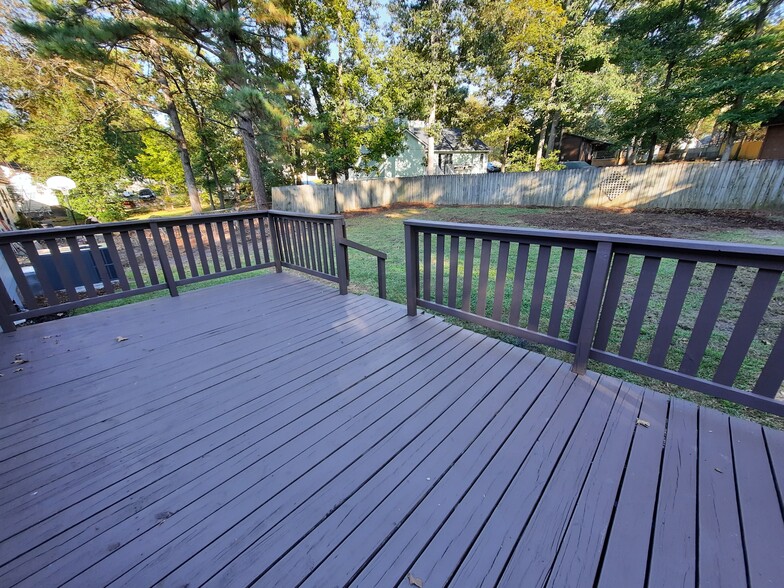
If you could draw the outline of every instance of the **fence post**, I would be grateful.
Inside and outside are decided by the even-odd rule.
[[[592,271],[588,288],[585,295],[586,299],[581,323],[579,329],[572,371],[581,375],[586,372],[588,359],[595,335],[596,327],[603,299],[612,256],[612,244],[608,242],[600,242],[597,247],[595,260]]]
[[[261,217],[261,223],[263,224],[265,215],[268,219],[269,223],[269,231],[272,249],[273,258],[276,273],[282,273],[282,262],[279,244],[279,238],[274,213],[266,212]]]
[[[160,264],[164,275],[165,282],[172,297],[178,297],[178,292],[176,282],[170,265],[168,256],[161,237],[159,228],[156,222],[150,222],[150,228]]]
[[[335,251],[337,266],[338,279],[340,294],[347,294],[347,289],[349,280],[348,259],[348,248],[340,244],[341,240],[346,238],[345,233],[345,224],[343,218],[337,218],[333,220],[334,242]]]
[[[410,316],[415,316],[417,312],[417,299],[419,295],[418,231],[414,227],[406,223],[404,226],[405,248],[406,295],[407,301],[407,314]]]

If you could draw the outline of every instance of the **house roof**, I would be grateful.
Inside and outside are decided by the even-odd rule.
[[[485,151],[489,152],[490,148],[482,141],[477,139],[470,141],[464,141],[462,135],[462,130],[454,128],[444,128],[441,132],[440,140],[435,143],[435,151]],[[408,132],[424,145],[427,145],[428,136],[423,128],[409,128]]]
[[[576,134],[577,133],[568,133],[564,132],[562,136],[567,136],[567,135],[579,138],[586,142],[590,143],[596,146],[610,146],[611,143],[603,140]]]

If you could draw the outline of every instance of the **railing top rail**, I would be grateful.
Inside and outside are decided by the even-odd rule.
[[[146,229],[152,224],[162,227],[173,226],[192,223],[199,223],[264,217],[270,214],[281,216],[291,216],[316,220],[332,221],[343,218],[341,215],[330,215],[310,214],[271,210],[252,210],[246,211],[215,213],[208,212],[201,215],[178,216],[153,218],[142,220],[135,220],[48,228],[44,229],[34,229],[0,232],[0,244],[30,239],[63,238],[71,236],[91,235],[109,232],[113,232]]]
[[[268,213],[275,215],[279,215],[297,217],[312,219],[333,220],[344,219],[343,215],[337,214],[319,214],[285,211],[269,209]]]
[[[704,253],[733,254],[744,256],[762,256],[769,259],[773,257],[784,262],[784,247],[728,243],[724,242],[679,239],[645,236],[539,229],[490,225],[456,223],[415,219],[404,220],[405,225],[425,229],[435,230],[448,234],[519,238],[532,238],[553,241],[563,240],[572,243],[581,243],[592,248],[597,242],[602,242],[646,248],[688,251],[696,251]]]

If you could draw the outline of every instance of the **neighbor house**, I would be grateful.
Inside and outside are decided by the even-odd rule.
[[[436,174],[476,174],[487,172],[490,148],[480,140],[464,140],[461,130],[453,128],[444,128],[435,144]],[[376,170],[371,172],[351,171],[350,179],[368,179],[419,176],[427,174],[427,149],[428,137],[424,121],[409,121],[404,134],[404,147],[398,155],[389,157],[380,162],[374,162]]]
[[[584,161],[591,164],[595,154],[600,151],[607,150],[612,144],[603,141],[571,133],[563,133],[560,140],[559,151],[560,149],[560,161]]]

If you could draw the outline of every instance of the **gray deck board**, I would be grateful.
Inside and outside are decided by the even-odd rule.
[[[22,328],[0,340],[0,442],[0,585],[247,586],[409,586],[420,579],[424,586],[543,586],[774,585],[784,575],[777,549],[784,540],[781,487],[784,477],[784,434],[591,372],[579,378],[562,362],[460,328],[428,314],[407,317],[403,306],[366,296],[338,296],[336,289],[284,272]],[[17,353],[29,361],[14,372]]]

